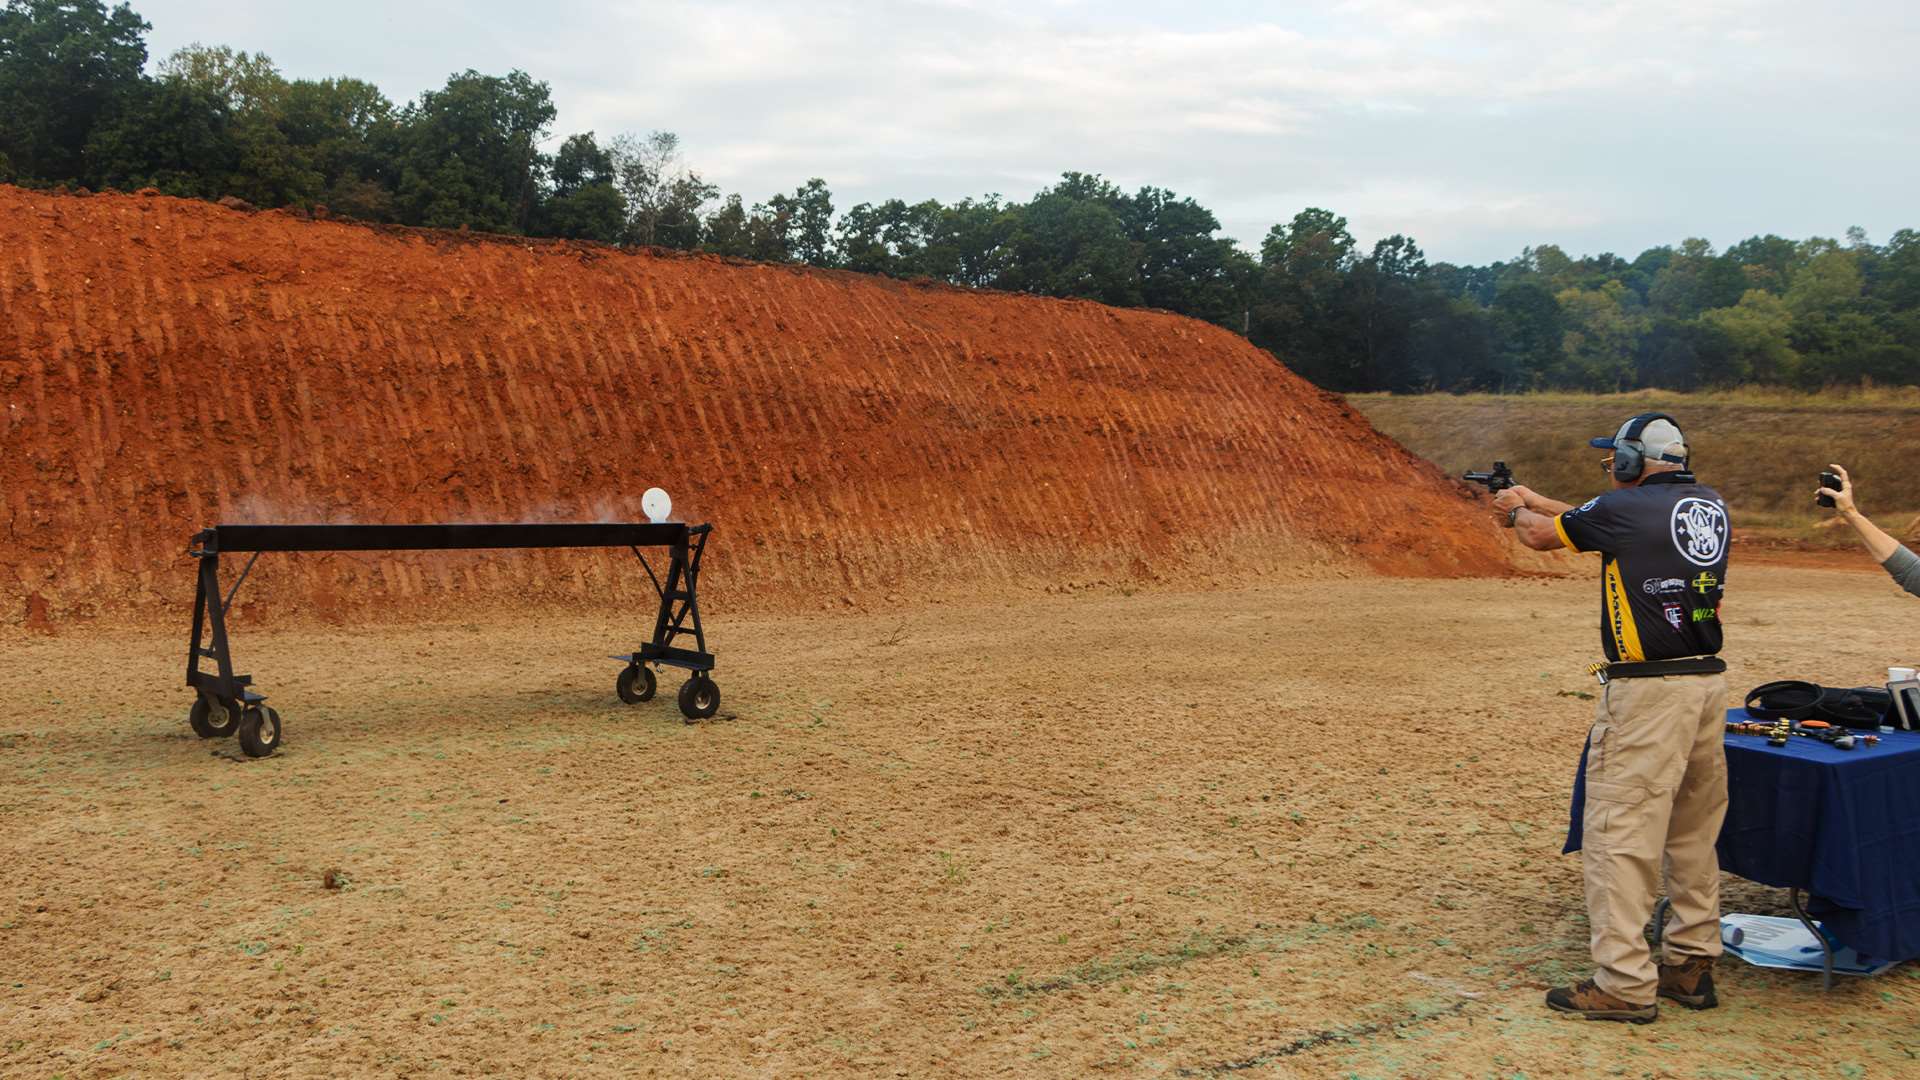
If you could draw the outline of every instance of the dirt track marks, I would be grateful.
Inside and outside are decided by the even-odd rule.
[[[45,596],[55,616],[179,606],[189,577],[180,553],[191,529],[220,520],[406,521],[636,518],[639,491],[660,483],[685,517],[719,523],[710,580],[716,601],[776,605],[1019,586],[1312,571],[1352,564],[1416,573],[1492,572],[1507,566],[1500,536],[1434,472],[1232,333],[1170,315],[715,260],[372,229],[139,196],[61,197],[0,188],[1,477],[17,545],[0,570],[8,591]],[[492,556],[309,558],[263,568],[253,600],[329,608],[376,599],[636,599],[644,587],[615,556],[551,553]]]

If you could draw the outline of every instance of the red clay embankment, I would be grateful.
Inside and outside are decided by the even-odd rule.
[[[12,623],[184,608],[192,593],[187,535],[217,521],[639,520],[639,492],[656,483],[674,496],[677,516],[717,523],[705,581],[710,599],[729,605],[794,606],[1109,581],[1189,582],[1365,569],[1437,576],[1510,570],[1507,541],[1465,495],[1358,415],[1228,331],[1174,315],[723,260],[361,226],[139,195],[64,196],[0,187],[0,518],[7,533],[0,573]],[[315,611],[404,597],[413,606],[532,597],[550,601],[637,601],[649,588],[624,553],[537,552],[500,554],[309,556],[264,559],[247,592],[262,608]]]

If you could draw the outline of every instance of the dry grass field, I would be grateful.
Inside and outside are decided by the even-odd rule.
[[[0,1073],[8,1077],[442,1075],[898,1076],[1893,1077],[1916,1075],[1920,971],[1911,965],[1822,994],[1815,979],[1726,964],[1718,1012],[1667,1011],[1649,1028],[1585,1023],[1545,1012],[1542,991],[1587,971],[1577,861],[1560,855],[1569,782],[1589,715],[1594,590],[1586,577],[1412,582],[1367,577],[1201,594],[1097,591],[992,604],[814,617],[714,618],[723,714],[686,727],[668,701],[619,706],[605,654],[634,631],[605,617],[485,617],[481,622],[239,629],[236,648],[287,718],[285,749],[260,761],[187,732],[179,624],[6,636],[0,678]],[[1920,608],[1859,558],[1832,569],[1736,564],[1728,613],[1732,687],[1792,674],[1850,681],[1920,654]],[[1782,893],[1729,880],[1728,909],[1783,912]]]
[[[1611,433],[1628,417],[1643,411],[1665,411],[1679,418],[1692,443],[1696,471],[1728,499],[1736,529],[1751,541],[1819,547],[1849,547],[1855,542],[1852,530],[1822,526],[1832,518],[1812,505],[1811,495],[1818,473],[1836,460],[1855,474],[1859,506],[1889,530],[1906,537],[1920,536],[1920,387],[1840,390],[1817,394],[1761,389],[1695,394],[1646,391],[1616,395],[1349,395],[1348,399],[1382,431],[1454,475],[1507,460],[1523,484],[1576,504],[1606,488],[1598,463],[1605,452],[1587,447],[1589,437]]]

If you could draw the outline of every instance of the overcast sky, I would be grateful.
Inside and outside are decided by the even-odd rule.
[[[1629,258],[1647,246],[1702,235],[1721,247],[1758,232],[1836,236],[1857,223],[1878,243],[1897,227],[1920,227],[1912,196],[1920,176],[1920,6],[1909,0],[1590,0],[1353,0],[1320,4],[1047,0],[644,1],[334,0],[327,4],[227,0],[131,0],[150,22],[153,59],[193,41],[267,52],[290,78],[355,74],[402,102],[467,67],[494,74],[518,67],[549,83],[560,114],[554,133],[674,130],[697,171],[751,203],[820,175],[840,208],[889,197],[955,199],[992,192],[1023,200],[1066,169],[1099,172],[1128,189],[1152,183],[1194,197],[1221,217],[1226,233],[1254,250],[1269,226],[1310,205],[1344,214],[1363,244],[1397,231],[1415,237],[1433,261],[1486,262],[1547,241],[1577,254],[1613,251]]]

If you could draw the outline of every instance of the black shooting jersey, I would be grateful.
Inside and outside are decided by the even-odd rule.
[[[1635,487],[1613,490],[1556,517],[1555,526],[1562,540],[1573,550],[1603,554],[1601,635],[1606,658],[1611,661],[1661,660],[1716,654],[1723,645],[1719,613],[1726,578],[1730,523],[1725,503],[1715,491],[1698,483],[1690,473],[1655,473]]]

